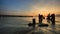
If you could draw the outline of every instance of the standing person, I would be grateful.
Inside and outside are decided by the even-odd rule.
[[[32,25],[35,30],[35,28],[36,22],[34,17],[32,20]]]
[[[51,18],[50,20],[50,14],[48,14],[47,18],[47,22],[50,23]]]
[[[39,24],[41,20],[40,21],[41,17],[40,19],[40,14],[39,14],[38,18],[39,20]]]
[[[50,14],[48,14],[47,19],[48,20],[50,20]]]
[[[55,14],[51,14],[51,19],[52,25],[55,25]]]
[[[44,18],[42,14],[41,16],[39,13],[39,24],[42,24],[43,18]]]

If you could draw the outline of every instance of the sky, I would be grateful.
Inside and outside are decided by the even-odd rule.
[[[53,14],[51,13],[60,14],[60,0],[0,0],[0,14],[7,15],[30,15],[35,16],[39,14],[40,14],[46,15],[50,13]]]

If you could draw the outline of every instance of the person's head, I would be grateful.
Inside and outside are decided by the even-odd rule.
[[[54,15],[56,14],[52,14],[50,15]]]

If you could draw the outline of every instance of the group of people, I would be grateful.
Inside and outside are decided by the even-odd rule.
[[[52,24],[55,25],[55,14],[50,14],[52,15],[48,14],[47,19],[47,21],[51,21]]]
[[[46,18],[49,23],[51,23],[48,21],[51,21],[52,24],[55,25],[55,14],[48,14],[47,18]],[[39,23],[41,24],[44,18],[45,20],[45,17],[44,16],[39,14]]]
[[[50,20],[52,24],[55,25],[55,14],[48,14],[46,20],[47,18],[48,23]],[[39,14],[39,19],[38,17],[39,21],[40,25],[41,24],[44,18],[45,20],[45,17],[44,16]]]
[[[48,24],[51,20],[52,25],[55,25],[55,14],[48,14],[46,19],[47,19]],[[38,16],[39,22],[39,24],[42,24],[43,19],[45,19],[45,17],[44,16],[39,14]],[[33,28],[35,28],[36,22],[35,18],[33,18],[32,21],[32,23],[29,23],[28,26],[33,26]]]

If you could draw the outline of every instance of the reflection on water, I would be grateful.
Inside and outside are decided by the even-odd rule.
[[[14,34],[15,33],[18,32],[18,34],[23,34],[22,31],[29,34],[34,31],[35,32],[35,34],[48,34],[49,33],[49,34],[59,34],[60,32],[59,31],[60,31],[60,17],[56,17],[56,25],[53,26],[53,25],[49,24],[46,19],[43,20],[43,23],[46,23],[49,24],[49,27],[38,27],[38,24],[35,30],[31,30],[31,28],[29,28],[27,24],[32,22],[32,19],[33,17],[0,17],[0,34],[4,34],[5,31],[5,34]],[[37,17],[34,18],[36,19],[36,23],[38,23],[38,18]],[[26,32],[24,30],[28,30]],[[30,31],[31,30],[31,31]],[[20,32],[20,33],[19,33]]]

